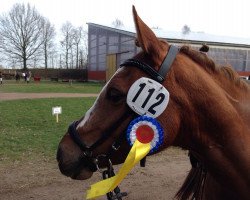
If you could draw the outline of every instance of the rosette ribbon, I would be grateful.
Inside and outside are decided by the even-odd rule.
[[[163,132],[161,127],[157,121],[153,118],[145,116],[140,116],[131,122],[128,128],[127,137],[128,138],[133,138],[132,141],[129,139],[129,143],[133,145],[123,165],[116,176],[103,180],[92,185],[91,186],[90,190],[87,191],[87,195],[86,199],[91,199],[102,196],[109,192],[114,190],[137,163],[147,155],[152,149],[156,150],[162,142],[163,138]],[[134,138],[133,134],[137,134]],[[151,142],[153,142],[153,147],[151,143]],[[131,137],[128,136],[131,134]]]

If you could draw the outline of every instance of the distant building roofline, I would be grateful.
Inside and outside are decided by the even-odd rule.
[[[206,44],[214,46],[236,47],[241,48],[250,48],[250,39],[246,38],[241,38],[225,36],[218,36],[201,32],[189,32],[191,33],[185,35],[181,34],[181,32],[168,31],[164,31],[160,29],[151,29],[155,32],[156,36],[162,39],[166,39],[168,42],[172,43],[195,44],[199,45],[205,42]],[[118,28],[90,22],[86,24],[93,26],[104,29],[131,36],[136,37],[135,29],[133,28],[124,27]]]

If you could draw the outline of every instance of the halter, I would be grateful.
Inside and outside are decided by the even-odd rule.
[[[113,150],[117,151],[119,147],[124,136],[123,134],[114,142],[111,149],[107,155],[100,155],[96,157],[93,157],[93,150],[99,146],[108,139],[111,135],[126,118],[130,115],[135,113],[131,112],[132,110],[127,111],[118,121],[107,130],[105,132],[95,143],[90,146],[86,145],[81,139],[77,130],[76,129],[79,122],[77,121],[72,122],[68,129],[68,132],[71,138],[78,147],[82,150],[83,154],[83,160],[87,162],[89,169],[93,172],[100,168],[98,165],[100,157],[106,157],[108,160],[108,169],[103,172],[103,178],[106,179],[106,176],[114,176],[113,168],[109,156]],[[162,63],[159,71],[156,71],[154,68],[147,64],[135,59],[129,59],[120,65],[121,67],[126,66],[136,67],[140,69],[146,73],[151,76],[151,78],[161,83],[165,80],[166,75],[170,69],[179,51],[178,47],[171,45],[167,54],[163,62]],[[120,192],[119,187],[114,190],[115,194],[111,193],[107,194],[108,199],[115,199],[127,195]]]

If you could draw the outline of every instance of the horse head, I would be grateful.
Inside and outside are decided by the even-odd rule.
[[[235,134],[241,131],[242,138],[249,142],[249,135],[245,134],[249,129],[247,125],[249,114],[241,119],[234,105],[241,99],[247,98],[239,89],[239,85],[243,85],[241,90],[249,91],[247,86],[236,81],[233,85],[231,79],[236,75],[230,70],[217,70],[215,64],[206,54],[193,50],[187,46],[183,46],[172,59],[171,65],[163,79],[158,81],[166,88],[170,95],[167,107],[157,118],[164,130],[164,138],[163,143],[158,152],[172,145],[190,150],[195,157],[211,173],[211,177],[216,183],[220,183],[216,176],[223,174],[220,180],[227,181],[232,180],[227,176],[237,177],[246,175],[248,179],[236,182],[242,186],[235,191],[246,194],[249,177],[247,172],[237,172],[237,169],[227,167],[235,161],[230,159],[230,155],[236,156],[236,152],[241,152],[242,146],[249,153],[249,148],[242,142],[241,146],[234,141]],[[166,59],[172,50],[170,44],[157,38],[152,30],[142,21],[133,6],[133,13],[137,36],[136,43],[143,50],[133,57],[133,61],[139,62],[142,68],[132,62],[125,62],[116,72],[100,93],[94,104],[81,119],[71,125],[59,144],[57,155],[59,167],[62,173],[75,179],[89,179],[98,168],[105,167],[110,160],[114,164],[123,163],[131,147],[125,139],[125,131],[129,124],[136,116],[134,111],[127,104],[127,95],[131,87],[139,78],[146,77],[157,80],[157,75]],[[249,160],[246,155],[241,154],[239,160]],[[151,71],[143,70],[144,66],[150,66]],[[236,184],[227,183],[229,188],[234,188]],[[247,170],[246,165],[242,164],[241,168]],[[231,151],[234,146],[238,151]],[[234,133],[228,129],[229,124]],[[230,140],[232,146],[227,145]]]
[[[94,149],[87,153],[83,150],[86,154],[90,153],[92,158],[85,158],[86,156],[76,143],[72,139],[69,133],[65,135],[59,145],[58,154],[58,161],[61,172],[73,178],[84,179],[89,178],[95,170],[94,163],[93,165],[94,159],[100,155],[105,155],[109,154],[111,160],[113,164],[118,164],[123,162],[130,148],[123,136],[126,129],[129,123],[135,116],[126,103],[127,94],[132,84],[141,77],[150,77],[150,75],[137,68],[127,66],[119,68],[112,78],[104,87],[100,93],[94,104],[87,112],[84,117],[75,124],[75,128],[79,136],[79,140],[83,141],[87,148],[94,145]],[[144,50],[134,57],[134,58],[150,65],[157,71],[161,65],[163,60],[167,53],[169,48],[169,44],[156,38],[154,34],[139,17],[133,8],[134,19],[136,27],[138,44]],[[171,132],[173,134],[167,136],[164,143],[164,147],[168,146],[173,143],[175,136],[173,132],[177,133],[180,123],[179,119],[180,111],[174,104],[176,104],[170,100],[169,105],[165,112],[159,117],[159,121],[166,125],[167,132]],[[118,150],[111,153],[109,153],[112,147],[117,140],[121,140]],[[171,113],[171,119],[167,120],[167,124],[165,121],[167,113]],[[101,167],[104,163],[100,163]],[[164,85],[168,82],[167,80]],[[98,145],[95,144],[97,141]]]

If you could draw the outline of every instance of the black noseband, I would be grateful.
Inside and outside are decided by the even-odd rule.
[[[77,121],[73,121],[75,122],[72,122],[68,128],[68,132],[72,139],[78,146],[83,152],[87,152],[91,151],[91,148],[82,142],[82,141],[76,129],[77,126],[79,122]]]
[[[77,127],[79,123],[79,121],[75,121],[71,123],[68,129],[68,132],[71,138],[78,147],[82,150],[83,154],[83,156],[87,158],[88,160],[88,162],[98,162],[97,158],[93,157],[93,150],[99,146],[108,139],[111,135],[130,115],[132,116],[135,114],[129,110],[131,109],[126,108],[129,109],[110,127],[106,130],[105,129],[105,134],[104,134],[94,143],[90,146],[86,145],[82,140],[77,130]],[[122,139],[126,136],[123,134],[121,134],[115,141],[112,146],[111,150],[106,154],[107,158],[111,153],[113,149],[114,150],[116,151],[119,147],[122,141]]]

